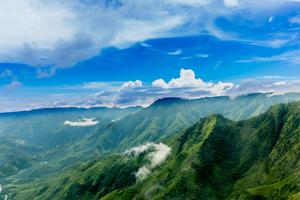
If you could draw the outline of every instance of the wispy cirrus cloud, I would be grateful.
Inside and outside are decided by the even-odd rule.
[[[244,63],[261,62],[277,62],[277,61],[289,63],[296,64],[300,64],[300,50],[289,50],[291,51],[287,51],[280,54],[266,57],[255,57],[243,60],[239,60],[236,62]]]
[[[174,56],[181,55],[182,54],[182,50],[181,49],[177,49],[177,50],[172,52],[168,52],[169,55]]]
[[[296,24],[300,24],[300,15],[296,15],[298,16],[295,16],[289,19],[290,23]]]
[[[9,92],[16,89],[21,87],[22,85],[22,83],[20,81],[14,80],[13,81],[4,87],[4,90],[5,92]]]

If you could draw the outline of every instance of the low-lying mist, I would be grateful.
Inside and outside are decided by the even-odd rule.
[[[151,163],[146,164],[139,168],[135,175],[137,179],[137,180],[141,181],[145,179],[151,172],[151,170],[162,163],[171,153],[171,148],[166,145],[162,143],[154,144],[156,143],[148,143],[143,145],[132,148],[130,150],[126,151],[126,154],[131,154],[135,156],[137,156],[141,154],[142,153],[147,153],[146,158]]]

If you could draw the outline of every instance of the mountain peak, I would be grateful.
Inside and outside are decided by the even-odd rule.
[[[185,102],[185,99],[180,98],[176,97],[169,97],[165,98],[162,98],[157,100],[149,106],[151,107],[154,106],[161,106],[168,105],[168,106],[172,104],[182,103]]]

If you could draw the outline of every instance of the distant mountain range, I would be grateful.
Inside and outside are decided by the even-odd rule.
[[[22,112],[0,114],[0,181],[4,184],[3,189],[11,199],[97,199],[101,198],[108,199],[161,199],[169,198],[199,199],[271,199],[272,183],[278,190],[277,197],[289,197],[299,188],[295,182],[285,194],[280,188],[286,185],[280,181],[296,182],[296,179],[284,180],[295,171],[282,170],[282,176],[272,174],[281,170],[271,168],[279,163],[279,154],[286,157],[281,168],[290,166],[297,168],[298,161],[294,159],[297,149],[298,116],[300,109],[298,103],[269,107],[275,104],[300,101],[300,94],[292,93],[277,96],[257,93],[238,97],[233,99],[228,97],[214,97],[191,100],[176,98],[159,99],[147,108],[136,107],[124,108],[94,108],[90,109],[68,108],[45,109]],[[125,150],[150,142],[163,143],[171,148],[171,154],[161,165],[152,167],[153,172],[142,182],[136,180],[135,173],[144,165],[151,166],[148,154],[154,155],[146,151],[137,156],[124,155]],[[283,145],[290,144],[290,148],[277,145],[289,131],[296,134],[285,140]],[[273,153],[277,160],[270,159]]]

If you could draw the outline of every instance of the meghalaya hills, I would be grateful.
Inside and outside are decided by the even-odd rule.
[[[56,144],[55,140],[40,142],[40,147],[36,149],[31,148],[36,141],[20,132],[11,133],[14,139],[6,142],[6,152],[17,147],[26,157],[21,156],[17,157],[15,162],[9,162],[5,155],[0,154],[2,161],[13,167],[14,171],[2,171],[3,189],[2,194],[8,194],[10,199],[30,199],[34,200],[43,199],[67,200],[72,199],[112,199],[210,199],[214,200],[231,199],[235,200],[274,199],[300,199],[300,101],[300,95],[294,93],[277,96],[266,94],[254,94],[238,97],[234,99],[226,97],[216,97],[193,100],[187,100],[176,98],[159,99],[147,108],[132,108],[128,110],[115,110],[114,114],[101,119],[101,110],[91,114],[92,110],[88,110],[89,116],[99,120],[99,124],[89,127],[63,127],[64,120],[85,115],[81,109],[80,114],[72,112],[66,112],[54,135],[45,132],[54,138],[58,138],[67,133],[70,139]],[[21,122],[24,114],[15,116],[8,114],[0,117],[6,125],[6,130],[14,130],[16,116]],[[46,117],[45,112],[38,112],[33,115],[35,120],[23,124],[19,129],[26,131],[28,126],[35,127],[38,122]],[[53,112],[48,110],[46,116],[55,119],[58,111]],[[71,134],[77,134],[76,128],[86,132],[79,137]],[[31,130],[31,134],[43,134],[43,127],[38,131]],[[14,167],[25,163],[21,168]],[[22,140],[22,144],[15,142]],[[6,131],[8,137],[10,132]]]

